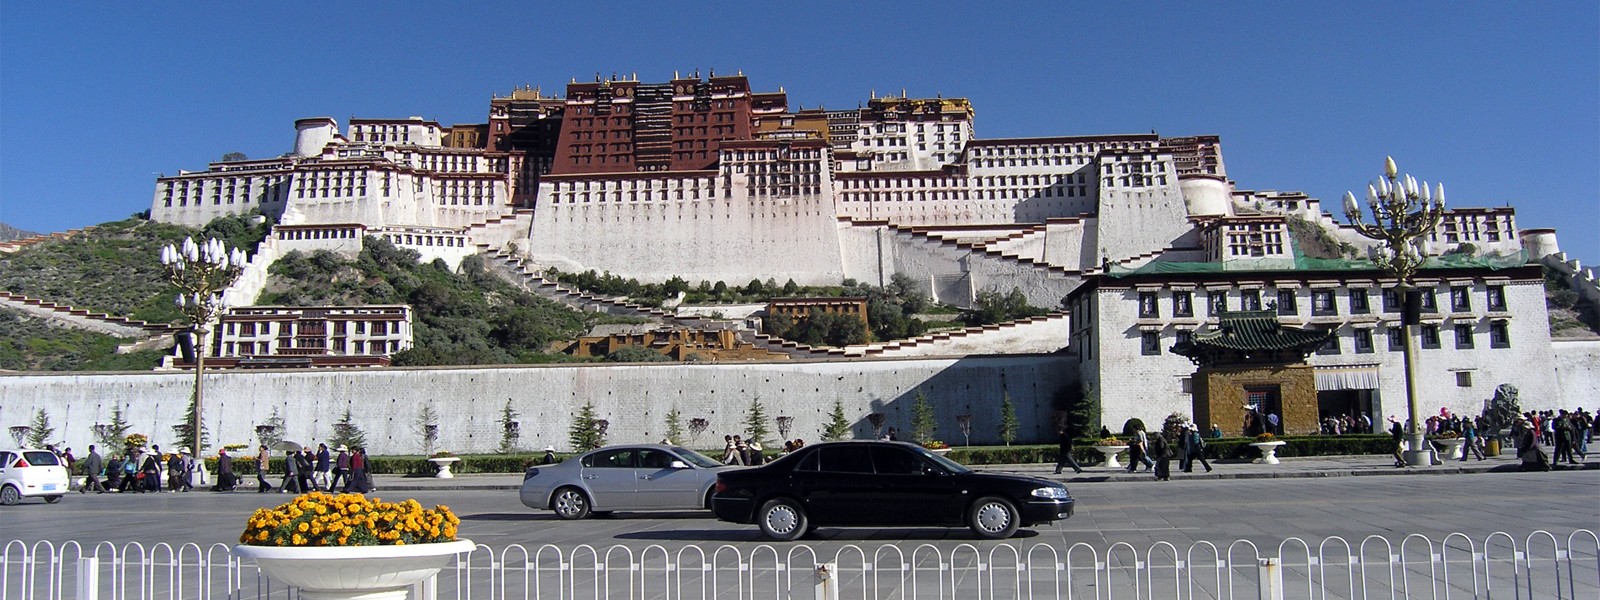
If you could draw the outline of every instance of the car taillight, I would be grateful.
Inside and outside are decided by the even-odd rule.
[[[31,466],[25,459],[19,458],[12,468],[25,468]]]
[[[536,468],[530,468],[525,472],[524,481],[530,479],[539,473],[539,470]]]
[[[716,493],[721,493],[727,491],[727,486],[724,482],[719,479],[715,484],[714,489]]]

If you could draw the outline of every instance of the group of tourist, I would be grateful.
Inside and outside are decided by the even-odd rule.
[[[1560,464],[1564,458],[1568,464],[1576,464],[1581,460],[1586,460],[1588,446],[1600,427],[1593,415],[1580,407],[1571,412],[1564,409],[1553,411],[1528,411],[1519,416],[1512,425],[1512,434],[1524,470],[1550,470],[1553,464]],[[1547,455],[1542,446],[1551,446],[1553,451]]]
[[[164,453],[159,445],[129,447],[125,452],[101,456],[97,445],[90,445],[86,456],[81,459],[73,455],[71,448],[57,450],[53,445],[46,448],[56,454],[69,473],[84,473],[84,483],[77,488],[80,493],[107,493],[188,492],[205,483],[206,472],[187,445],[176,452]],[[285,454],[283,475],[276,489],[284,493],[301,493],[315,490],[366,493],[374,490],[367,467],[368,460],[364,448],[350,449],[343,445],[331,450],[323,443],[314,452],[308,449],[291,450]],[[216,481],[209,489],[213,491],[234,491],[241,480],[234,470],[234,456],[225,448],[218,451]],[[267,479],[273,453],[262,444],[256,456],[258,492],[265,493],[275,488]]]
[[[47,446],[48,450],[55,452],[69,473],[79,470],[85,473],[84,484],[77,489],[80,493],[113,491],[124,493],[168,492],[173,493],[190,491],[201,469],[189,447],[181,447],[177,452],[163,453],[158,445],[133,447],[122,453],[102,457],[96,445],[89,445],[87,455],[80,460],[72,454],[71,447],[59,452],[54,446]]]
[[[343,493],[365,493],[374,491],[368,468],[368,459],[365,449],[360,447],[351,449],[343,444],[331,450],[322,442],[314,452],[290,443],[285,456],[282,476],[277,487],[279,493],[303,493],[313,491],[335,491]],[[233,471],[233,459],[224,448],[218,452],[218,481],[213,491],[234,491],[240,480]],[[272,455],[271,450],[265,445],[259,445],[256,457],[258,468],[256,473],[258,493],[267,493],[275,489],[268,479]]]
[[[1372,432],[1373,423],[1369,416],[1359,413],[1336,416],[1325,414],[1321,421],[1321,432],[1326,435],[1368,434]]]

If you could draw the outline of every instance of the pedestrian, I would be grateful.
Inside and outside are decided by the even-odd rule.
[[[1404,436],[1404,431],[1401,425],[1394,416],[1390,416],[1389,420],[1391,423],[1390,434],[1392,438],[1393,450],[1394,466],[1398,468],[1406,466],[1405,460],[1402,453]]]
[[[886,434],[886,441],[898,441],[898,431],[896,427],[889,427]]]
[[[735,465],[743,465],[743,458],[738,452],[738,448],[734,441],[734,436],[730,435],[725,435],[725,452],[722,461],[724,464]]]
[[[189,478],[189,470],[191,466],[187,460],[188,447],[181,447],[177,453],[168,456],[167,462],[168,488],[169,493],[175,493],[179,491],[189,491],[192,487]]]
[[[1165,431],[1158,431],[1148,437],[1149,455],[1153,460],[1154,466],[1154,478],[1158,481],[1170,481],[1170,464],[1171,452]]]
[[[1471,455],[1476,455],[1480,461],[1486,460],[1481,448],[1482,440],[1478,433],[1477,424],[1471,419],[1463,419],[1461,423],[1462,435],[1465,441],[1461,461],[1466,463]]]
[[[302,493],[303,489],[299,487],[300,483],[299,463],[298,458],[299,450],[291,450],[286,452],[284,463],[284,474],[280,480],[279,489],[280,493]]]
[[[746,463],[750,465],[759,465],[765,462],[764,448],[757,440],[753,439],[748,442],[747,447],[748,450]]]
[[[314,479],[314,471],[315,463],[312,451],[308,449],[304,449],[295,455],[296,463],[296,468],[297,482],[301,493],[311,492],[317,490]]]
[[[152,446],[153,451],[147,454],[142,458],[140,475],[143,475],[143,490],[157,493],[161,491],[162,456],[157,446]]]
[[[140,470],[142,459],[144,453],[143,448],[134,448],[128,452],[122,464],[122,480],[118,488],[119,492],[125,492],[142,493],[142,482],[143,476]]]
[[[331,483],[329,474],[332,467],[331,454],[328,446],[324,443],[319,443],[315,458],[314,472],[315,476],[313,484],[323,490],[327,490],[331,489]]]
[[[1559,464],[1565,458],[1569,464],[1578,464],[1574,457],[1574,433],[1573,424],[1569,414],[1565,409],[1561,409],[1558,415],[1552,421],[1554,448],[1553,462]]]
[[[70,447],[67,447],[61,454],[62,461],[69,475],[73,472],[73,468],[76,462],[76,459]],[[69,479],[69,490],[71,489],[70,478]]]
[[[219,449],[217,466],[218,468],[218,475],[216,483],[211,489],[214,491],[233,491],[235,487],[236,479],[232,469],[233,458],[227,452],[226,448]]]
[[[359,447],[352,449],[351,464],[351,483],[349,491],[357,493],[367,493],[375,489],[370,480],[367,457],[364,448]]]
[[[105,493],[106,487],[101,483],[101,479],[104,474],[105,466],[102,458],[96,451],[96,445],[89,445],[88,453],[83,462],[83,468],[85,472],[85,484],[79,489],[80,493],[86,493],[91,490],[101,494]]]
[[[548,465],[556,464],[555,448],[552,446],[547,445],[544,449],[545,454],[541,460],[541,464]]]
[[[735,435],[733,439],[735,447],[735,452],[741,465],[749,465],[749,449],[746,443],[740,435]]]
[[[333,462],[333,475],[327,489],[331,491],[338,489],[342,491],[348,489],[350,481],[350,466],[351,458],[348,447],[342,444],[336,448],[337,455]]]
[[[263,444],[258,447],[256,476],[258,481],[258,493],[266,493],[272,489],[266,478],[270,464],[271,454],[267,446]]]
[[[1142,423],[1133,428],[1133,438],[1130,442],[1129,453],[1130,464],[1128,468],[1128,472],[1134,472],[1142,462],[1147,472],[1154,468],[1154,463],[1147,454],[1149,438]]]
[[[1518,455],[1521,460],[1520,468],[1524,471],[1550,471],[1551,467],[1548,456],[1541,448],[1539,442],[1539,429],[1531,426],[1524,427],[1519,437],[1518,450]]]
[[[1195,424],[1191,423],[1181,433],[1186,441],[1183,450],[1186,456],[1183,471],[1187,473],[1191,472],[1195,461],[1200,462],[1208,473],[1214,470],[1205,457],[1204,450],[1206,445],[1204,440]]]
[[[123,477],[124,460],[123,455],[113,454],[108,455],[105,470],[106,481],[105,488],[109,491],[118,489]]]
[[[1061,428],[1057,430],[1058,438],[1058,456],[1054,471],[1055,474],[1061,474],[1064,466],[1071,466],[1076,474],[1080,474],[1084,471],[1072,455],[1073,451],[1074,440],[1066,428]]]

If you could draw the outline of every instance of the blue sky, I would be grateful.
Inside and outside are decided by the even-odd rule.
[[[1558,227],[1563,250],[1594,263],[1600,256],[1600,2],[1331,3],[973,3],[577,3],[582,9],[555,9],[548,3],[6,3],[0,4],[0,220],[27,230],[55,231],[117,219],[148,208],[156,173],[200,169],[230,150],[261,158],[289,151],[297,117],[427,117],[445,123],[484,122],[490,95],[529,83],[559,94],[568,80],[615,72],[661,82],[678,70],[744,71],[758,90],[787,89],[792,106],[852,107],[877,92],[971,97],[980,138],[1159,131],[1163,135],[1219,134],[1230,175],[1241,188],[1302,190],[1331,203],[1379,174],[1386,154],[1418,178],[1445,182],[1453,206],[1516,206],[1520,227]]]

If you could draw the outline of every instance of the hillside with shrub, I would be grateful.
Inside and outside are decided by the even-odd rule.
[[[158,365],[164,353],[159,350],[149,350],[117,355],[116,348],[127,340],[108,335],[60,326],[47,320],[23,312],[0,308],[0,370],[27,371],[128,371],[151,370]]]
[[[552,350],[553,343],[573,339],[596,323],[616,320],[603,315],[577,312],[509,284],[484,266],[482,258],[475,256],[464,259],[458,272],[452,272],[442,260],[419,264],[416,251],[398,248],[380,238],[368,237],[359,256],[354,261],[328,251],[290,252],[273,264],[267,288],[257,302],[262,305],[326,305],[409,304],[415,309],[413,327],[414,348],[393,356],[394,365],[460,365],[556,362],[578,360]]]

